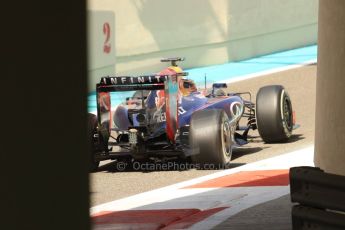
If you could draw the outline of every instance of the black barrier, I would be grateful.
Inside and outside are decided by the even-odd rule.
[[[307,229],[325,229],[332,230],[345,229],[345,177],[338,175],[323,172],[321,169],[313,167],[294,167],[290,169],[290,186],[291,202],[300,203],[292,208],[292,216],[293,228],[294,230]]]
[[[292,224],[294,230],[311,229],[319,230],[323,229],[328,230],[344,230],[345,228],[344,214],[337,213],[332,211],[319,209],[298,205],[292,207]]]

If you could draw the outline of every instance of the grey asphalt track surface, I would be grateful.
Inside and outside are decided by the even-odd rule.
[[[298,68],[251,79],[234,83],[228,85],[227,92],[241,92],[248,91],[252,93],[253,100],[255,103],[255,96],[260,87],[267,85],[278,84],[283,85],[289,94],[292,102],[293,109],[296,113],[296,122],[302,126],[298,129],[294,131],[291,139],[288,143],[276,144],[264,144],[257,131],[250,132],[250,143],[241,148],[234,150],[230,167],[235,167],[282,154],[312,145],[314,140],[315,104],[316,72],[316,65],[310,65]],[[198,170],[194,169],[186,170],[180,169],[166,171],[166,170],[155,171],[151,170],[134,170],[129,168],[124,170],[114,162],[107,161],[103,163],[98,171],[90,174],[91,207],[100,204],[169,185],[216,172],[218,170]]]

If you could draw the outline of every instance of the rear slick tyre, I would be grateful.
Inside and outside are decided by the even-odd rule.
[[[228,166],[230,162],[232,153],[232,137],[231,130],[228,117],[226,113],[222,110],[213,109],[211,110],[204,110],[193,113],[190,124],[190,145],[192,149],[192,161],[200,165],[204,169],[210,169],[223,168]]]
[[[100,161],[95,160],[95,154],[97,151],[97,147],[95,142],[94,135],[95,134],[97,133],[97,127],[98,123],[97,116],[93,114],[89,113],[88,116],[88,134],[90,149],[89,151],[91,156],[90,155],[89,166],[89,171],[92,172],[96,171],[98,169]]]

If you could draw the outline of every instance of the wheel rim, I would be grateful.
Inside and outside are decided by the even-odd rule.
[[[288,97],[285,96],[283,103],[283,118],[285,122],[288,129],[288,130],[292,130],[293,123],[292,114],[292,108],[291,103]]]
[[[230,128],[229,123],[225,121],[222,125],[222,135],[221,133],[222,145],[223,153],[228,157],[230,157],[231,151],[231,132]]]

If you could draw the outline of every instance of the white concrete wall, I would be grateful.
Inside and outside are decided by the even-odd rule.
[[[88,91],[94,91],[96,83],[98,83],[101,76],[111,75],[115,73],[116,58],[115,35],[115,19],[114,12],[110,11],[87,11],[87,18],[88,16],[87,25],[87,32],[88,54]]]
[[[183,56],[187,58],[184,67],[193,67],[224,63],[229,61],[245,59],[255,56],[317,43],[317,22],[318,0],[186,0],[88,0],[88,9],[94,11],[105,10],[114,12],[115,18],[116,73],[125,74],[154,72],[165,66],[159,62],[160,57],[175,56]]]

